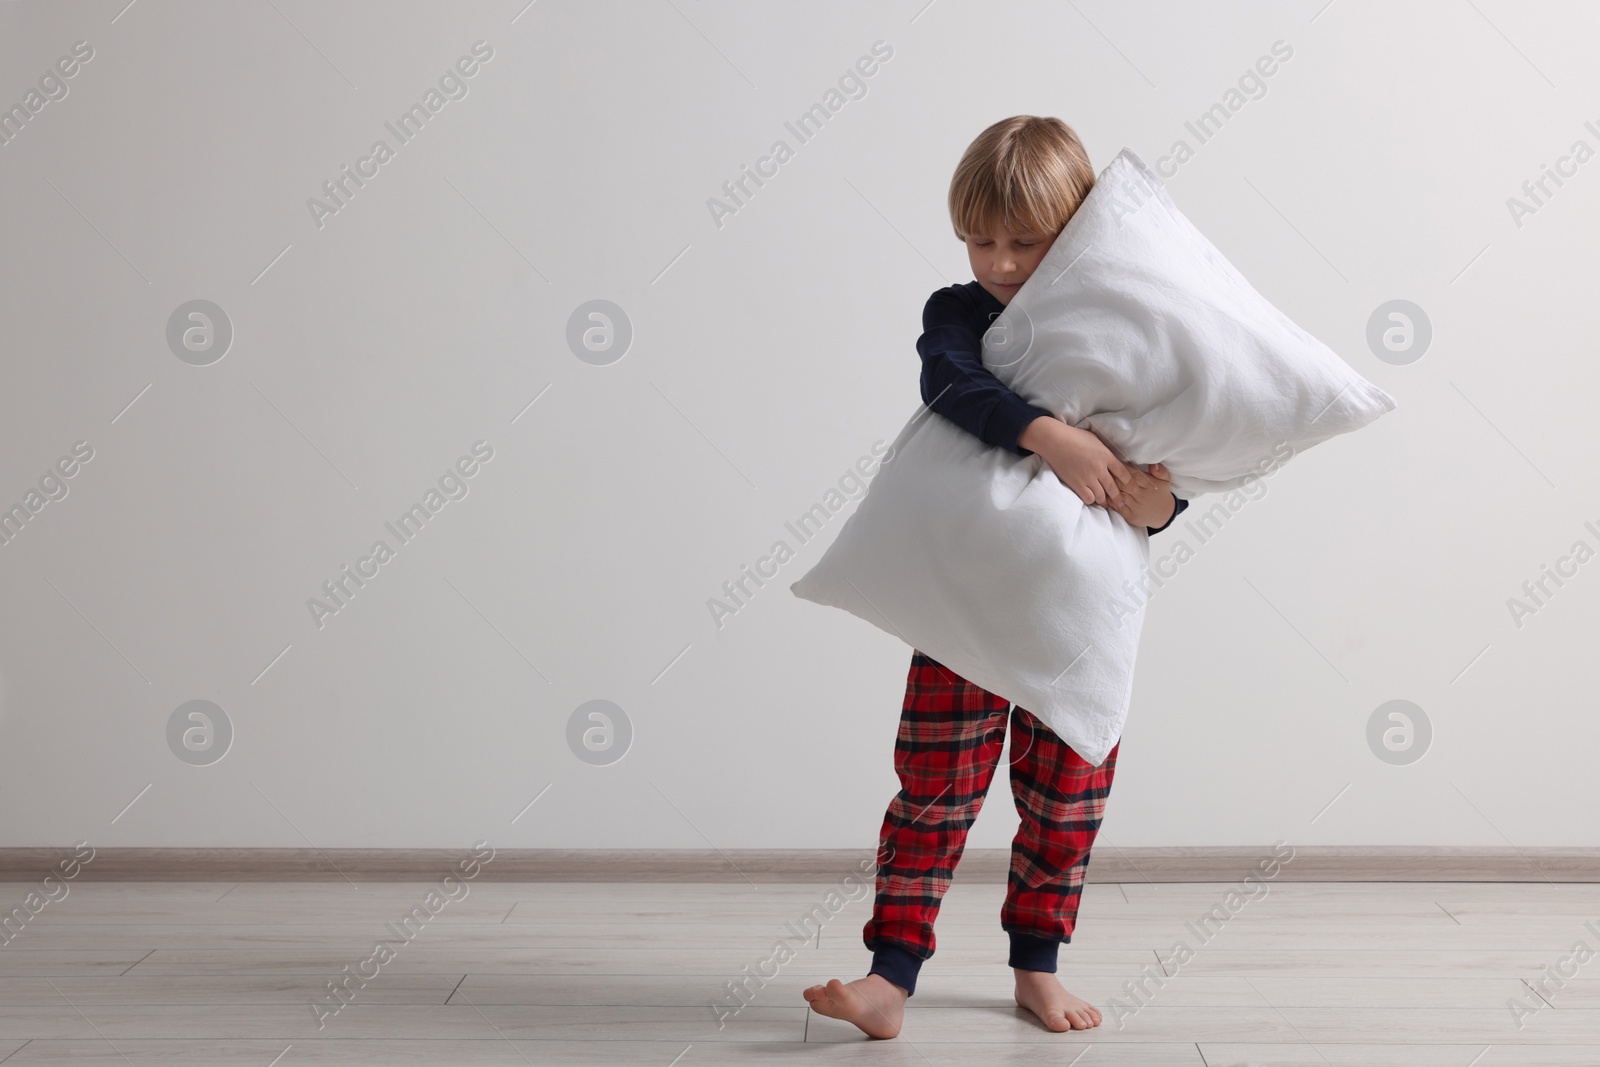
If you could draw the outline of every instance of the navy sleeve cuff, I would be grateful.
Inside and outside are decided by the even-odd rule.
[[[1189,503],[1189,501],[1183,498],[1178,498],[1173,494],[1175,505],[1173,513],[1166,523],[1159,527],[1147,527],[1147,534],[1153,534],[1158,533],[1164,530],[1185,510]]]
[[[1018,444],[1021,433],[1038,417],[1054,417],[1052,413],[1029,403],[1014,394],[1006,395],[990,412],[985,430],[990,443],[1006,448],[1019,456],[1026,457],[1034,453]]]

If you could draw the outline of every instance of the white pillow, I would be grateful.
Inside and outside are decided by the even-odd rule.
[[[1105,170],[1041,263],[984,336],[985,363],[1017,394],[1073,424],[1096,432],[1129,464],[1166,463],[1180,497],[1234,488],[1318,442],[1361,427],[1396,406],[1392,396],[1366,380],[1257,293],[1179,211],[1143,161],[1125,148]],[[1104,762],[1124,725],[1143,616],[1148,535],[1107,508],[1084,505],[1037,454],[1024,457],[993,447],[924,408],[901,431],[862,501],[818,563],[790,587],[797,596],[848,611],[898,637],[966,679],[1032,712],[1092,765]]]
[[[1262,297],[1177,208],[1155,175],[1126,148],[1107,167],[1042,262],[984,336],[984,362],[1011,390],[1074,425],[1094,430],[1129,463],[1168,465],[1176,494],[1186,498],[1237,487],[1258,473],[1282,443],[1296,452],[1361,427],[1395,407],[1395,401]]]

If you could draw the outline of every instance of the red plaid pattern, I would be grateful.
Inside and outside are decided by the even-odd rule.
[[[1091,766],[1029,712],[969,682],[919,652],[913,652],[895,751],[895,767],[903,787],[888,806],[881,832],[874,912],[862,931],[868,948],[895,944],[925,960],[935,951],[934,919],[999,762],[1010,708],[1011,747],[1010,784],[1021,823],[1013,842],[1007,892],[1001,914],[1002,929],[1052,941],[1070,942],[1090,853],[1113,778],[1120,741],[1100,767]]]

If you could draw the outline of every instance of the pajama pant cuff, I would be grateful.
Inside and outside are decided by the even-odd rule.
[[[1017,931],[1009,931],[1010,947],[1008,966],[1031,971],[1056,972],[1059,942],[1041,938]]]
[[[868,974],[877,974],[906,991],[909,996],[914,994],[917,978],[923,959],[904,948],[893,944],[886,944],[873,949],[873,960]]]

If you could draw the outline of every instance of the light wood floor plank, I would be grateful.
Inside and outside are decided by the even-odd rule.
[[[807,1010],[800,990],[827,977],[858,978],[870,962],[860,934],[872,906],[866,897],[817,911],[839,883],[475,883],[402,942],[389,926],[425,900],[431,883],[77,883],[0,948],[0,1064],[266,1064],[293,1045],[280,1064],[669,1065],[742,1064],[798,1052],[809,1064],[914,1067],[1003,1064],[1097,1067],[1219,1067],[1220,1063],[1375,1067],[1479,1067],[1600,1067],[1600,958],[1541,1003],[1526,986],[1583,940],[1600,951],[1600,887],[1577,883],[1272,883],[1203,940],[1192,926],[1238,883],[1092,883],[1085,888],[1076,935],[1060,952],[1062,982],[1106,1012],[1107,1023],[1092,1031],[1053,1035],[1015,1005],[999,913],[1004,885],[956,883],[946,897],[937,928],[938,951],[923,969],[901,1039],[882,1043]],[[393,942],[395,957],[322,1027],[307,1002],[367,957],[378,939]],[[713,1004],[733,1005],[728,981],[762,967],[780,938],[797,951],[719,1027]],[[1195,955],[1170,976],[1161,964],[1181,938]],[[1513,996],[1538,1005],[1519,1030],[1505,1002]]]
[[[641,975],[594,977],[472,974],[460,986],[459,994],[479,1004],[538,1005],[699,1005],[727,999],[723,982],[699,984],[686,982],[663,984],[658,977]],[[998,970],[991,976],[954,975],[926,970],[918,983],[914,1003],[923,1008],[942,1006],[1011,1005],[1013,996],[1012,974]],[[1198,979],[1170,983],[1162,995],[1164,1003],[1193,1006],[1261,1006],[1264,1001],[1242,978]],[[749,1002],[764,1005],[803,1005],[802,989],[819,981],[820,976],[783,971],[749,994]],[[1068,985],[1077,994],[1098,1004],[1119,993],[1127,976],[1070,974]],[[859,978],[868,964],[865,954],[857,969],[837,975],[843,979]]]
[[[804,1005],[747,1006],[720,1027],[709,1006],[612,1008],[480,1005],[461,998],[452,1005],[392,1005],[353,1002],[332,1016],[319,1016],[305,1005],[283,1004],[231,1005],[144,1005],[132,1007],[75,1004],[0,1006],[0,1041],[31,1037],[60,1040],[193,1038],[210,1040],[259,1039],[310,1041],[432,1038],[471,1041],[503,1037],[531,1040],[611,1041],[633,1040],[715,1042],[797,1043],[804,1039],[808,1010]]]
[[[1591,1067],[1600,1062],[1600,1044],[1528,1046],[1491,1046],[1482,1044],[1393,1045],[1389,1044],[1348,1044],[1332,1045],[1286,1044],[1236,1044],[1201,1042],[1199,1047],[1207,1067],[1468,1067],[1578,1067]]]
[[[296,1042],[279,1064],[300,1067],[530,1067],[666,1067],[688,1048],[679,1067],[749,1067],[754,1063],[779,1061],[774,1046],[736,1042],[723,1043],[514,1041],[503,1040],[451,1041],[422,1039]],[[104,1042],[42,1040],[32,1042],[5,1067],[153,1067],[264,1067],[288,1047],[269,1041],[198,1041],[123,1040],[113,1048]],[[1011,1045],[984,1041],[951,1046],[862,1041],[858,1043],[811,1044],[801,1051],[805,1067],[1049,1067],[1064,1067],[1085,1045]],[[1079,1067],[1206,1067],[1194,1042],[1096,1045]]]
[[[770,945],[754,951],[750,946],[701,946],[691,949],[661,949],[647,946],[634,949],[437,949],[414,943],[397,949],[395,958],[381,969],[384,974],[499,973],[548,974],[655,974],[665,976],[730,976],[768,956]],[[314,950],[286,953],[257,951],[173,950],[157,949],[138,961],[131,974],[333,974],[358,961],[348,953]],[[1155,958],[1149,949],[1138,948],[1121,951],[1075,950],[1067,964],[1083,972],[1133,974]],[[857,941],[834,957],[820,951],[797,956],[785,969],[829,977],[841,970],[864,970],[865,950]],[[1011,973],[1005,967],[1006,947],[998,942],[975,952],[957,948],[939,954],[946,970],[955,967],[961,973]]]
[[[157,975],[131,974],[112,977],[66,976],[23,978],[0,978],[0,1004],[15,1005],[74,1003],[80,1005],[201,1005],[286,1003],[301,1005],[309,998],[326,994],[325,984],[333,975],[325,974],[255,975]],[[466,976],[464,972],[440,974],[382,974],[382,980],[370,982],[361,995],[367,1001],[396,1004],[444,1004]]]

